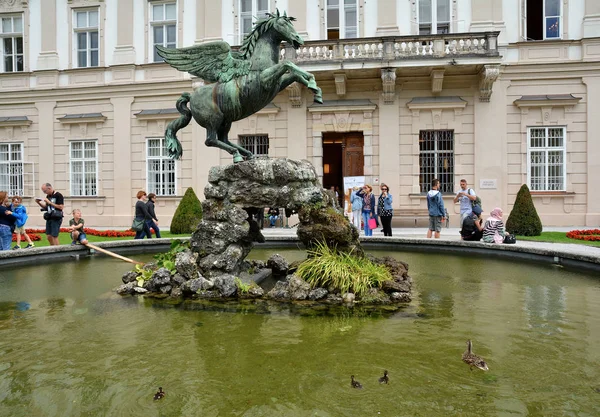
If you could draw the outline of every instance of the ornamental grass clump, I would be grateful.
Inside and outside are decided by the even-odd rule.
[[[380,288],[383,282],[392,279],[391,273],[385,266],[376,264],[365,258],[356,256],[352,253],[338,251],[335,247],[330,247],[322,242],[317,242],[313,248],[308,251],[309,258],[299,265],[296,274],[307,282],[313,287],[333,288],[343,293],[351,292],[360,295],[365,293],[371,288]]]

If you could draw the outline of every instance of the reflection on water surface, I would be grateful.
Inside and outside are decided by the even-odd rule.
[[[431,254],[390,254],[408,262],[416,291],[412,304],[395,313],[336,310],[297,311],[284,305],[229,304],[219,307],[188,302],[178,305],[139,298],[120,298],[110,293],[129,266],[111,259],[96,258],[67,263],[5,269],[0,274],[0,416],[431,416],[600,416],[600,282],[594,277],[548,266]],[[460,360],[467,337],[473,340],[475,352],[487,360],[490,372],[472,371]],[[151,400],[159,385],[168,393],[159,403]],[[390,373],[390,385],[379,385],[377,381],[386,368]],[[364,385],[363,391],[350,388],[351,373]],[[252,257],[265,259],[274,251],[253,251]],[[301,252],[280,251],[290,258],[303,256]]]

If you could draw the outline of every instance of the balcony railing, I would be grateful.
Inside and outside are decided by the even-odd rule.
[[[282,48],[281,59],[288,59],[298,63],[336,61],[363,61],[367,60],[380,61],[458,57],[499,57],[497,39],[500,32],[481,32],[479,33],[468,33],[433,35],[344,39],[324,41],[308,41],[296,51],[289,44]]]

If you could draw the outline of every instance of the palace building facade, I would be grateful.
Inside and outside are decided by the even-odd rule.
[[[174,161],[167,157],[163,132],[168,123],[179,116],[174,106],[181,93],[202,85],[204,81],[171,68],[156,54],[154,46],[183,47],[219,40],[238,46],[256,18],[278,9],[297,19],[293,25],[306,42],[299,50],[283,44],[280,55],[315,75],[324,97],[324,105],[312,103],[312,92],[294,83],[259,113],[233,124],[230,137],[260,156],[309,159],[327,187],[343,187],[343,176],[362,176],[375,187],[385,181],[393,196],[397,220],[409,225],[426,209],[425,194],[432,178],[440,178],[452,226],[458,226],[458,207],[451,202],[462,178],[480,195],[486,212],[499,205],[508,213],[522,184],[528,184],[544,226],[598,226],[600,222],[600,193],[593,191],[593,181],[600,173],[600,0],[83,0],[0,0],[0,189],[23,196],[30,211],[29,227],[44,224],[33,198],[40,195],[40,183],[49,182],[66,197],[66,210],[80,207],[89,227],[120,228],[130,226],[137,190],[157,193],[156,210],[162,225],[168,225],[182,195],[192,186],[201,199],[210,166],[232,163],[230,154],[204,145],[206,131],[194,122],[178,133],[184,149],[182,160]]]

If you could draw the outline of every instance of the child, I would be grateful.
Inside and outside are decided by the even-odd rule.
[[[21,241],[21,236],[23,235],[28,244],[25,248],[30,248],[34,247],[34,245],[27,233],[25,231],[25,224],[28,218],[26,207],[22,203],[22,198],[19,196],[13,196],[12,199],[12,203],[10,209],[16,219],[15,224],[15,228],[14,233],[16,234],[17,242],[13,249],[21,249],[20,245]]]
[[[86,235],[83,230],[84,226],[84,219],[81,218],[81,212],[79,209],[75,209],[72,211],[73,217],[69,222],[69,227],[72,240],[71,245],[75,245],[79,242],[80,244],[87,245],[88,241],[86,238]]]

